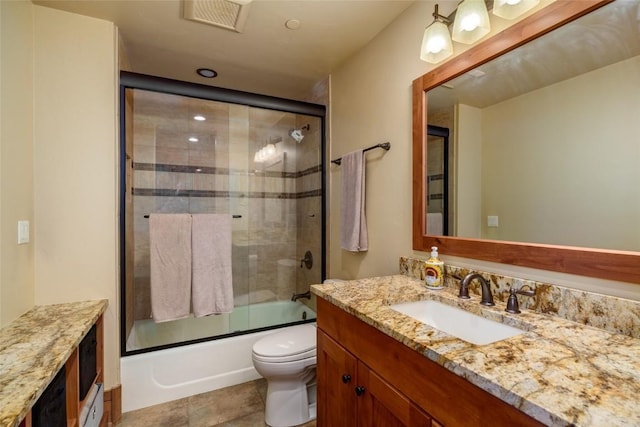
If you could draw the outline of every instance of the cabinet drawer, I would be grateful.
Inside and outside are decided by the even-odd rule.
[[[80,425],[83,427],[99,427],[103,415],[104,407],[104,389],[103,384],[99,383],[94,385],[89,394],[87,399],[87,403],[82,410],[80,417]]]

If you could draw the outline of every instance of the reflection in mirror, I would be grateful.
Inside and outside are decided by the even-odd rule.
[[[449,235],[449,216],[453,209],[450,209],[449,189],[449,166],[450,162],[449,141],[449,129],[444,127],[428,125],[427,130],[427,150],[429,154],[427,168],[428,171],[426,187],[427,191],[426,197],[427,205],[427,233],[435,235]]]
[[[442,254],[640,284],[640,195],[639,191],[640,135],[639,51],[640,3],[636,1],[584,0],[555,2],[416,79],[413,86],[413,249],[424,252],[437,245]],[[451,113],[450,140],[455,157],[450,177],[455,189],[451,196],[454,213],[449,229],[456,237],[427,234],[427,126],[442,109]],[[549,33],[545,47],[527,43]],[[568,57],[571,52],[583,52],[585,61]],[[501,56],[522,46],[517,55]],[[499,84],[483,85],[495,76]],[[550,114],[545,114],[555,105],[562,107]],[[488,227],[489,216],[498,227]],[[614,227],[624,222],[622,229],[614,233]],[[614,68],[614,78],[605,73]],[[631,84],[622,76],[635,78]]]
[[[441,225],[442,204],[434,199],[438,183],[434,178],[440,176],[442,151],[427,138],[427,234],[586,247],[640,251],[640,185],[631,184],[640,182],[640,121],[636,118],[640,108],[640,2],[617,1],[476,68],[429,91],[427,116],[429,125],[454,123],[451,140],[458,145],[457,167],[450,168],[451,180],[457,179],[457,191],[451,194],[459,208],[448,233]]]

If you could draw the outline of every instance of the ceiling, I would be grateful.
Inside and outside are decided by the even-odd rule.
[[[304,99],[308,97],[312,87],[364,46],[408,7],[414,0],[254,0],[249,4],[247,18],[241,33],[189,20],[183,19],[183,5],[181,0],[33,0],[36,4],[111,21],[119,28],[127,63],[121,64],[121,68],[136,72],[204,84],[293,99]],[[194,70],[201,67],[211,68],[218,72],[218,78],[208,79],[198,76]],[[295,30],[286,29],[285,22],[291,19],[300,20],[300,28]]]
[[[474,69],[434,89],[429,92],[429,109],[433,111],[451,107],[457,103],[483,108],[567,79],[640,55],[640,2],[625,0],[611,3],[512,51]]]

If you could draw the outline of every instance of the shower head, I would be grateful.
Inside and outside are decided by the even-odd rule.
[[[292,138],[298,143],[299,143],[303,140],[304,136],[302,133],[303,132],[299,129],[291,129],[289,133]]]
[[[304,137],[303,132],[302,134],[302,130],[309,131],[311,125],[307,124],[298,129],[292,129],[289,131],[289,135],[298,143],[300,143]]]

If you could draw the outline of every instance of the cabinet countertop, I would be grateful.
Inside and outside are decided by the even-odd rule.
[[[619,426],[640,425],[640,405],[636,402],[640,391],[640,340],[587,326],[552,316],[524,310],[521,314],[512,315],[504,311],[504,303],[497,303],[496,307],[482,307],[477,296],[469,300],[459,300],[453,289],[447,288],[436,291],[426,289],[420,280],[400,275],[395,275],[312,286],[312,292],[465,379],[546,425],[561,426]],[[465,342],[393,310],[387,306],[398,303],[424,300],[433,299],[526,330],[523,334],[490,344],[480,346]]]
[[[96,300],[61,304],[37,306],[0,330],[0,426],[17,426],[25,416],[92,326],[106,309],[108,300]]]

